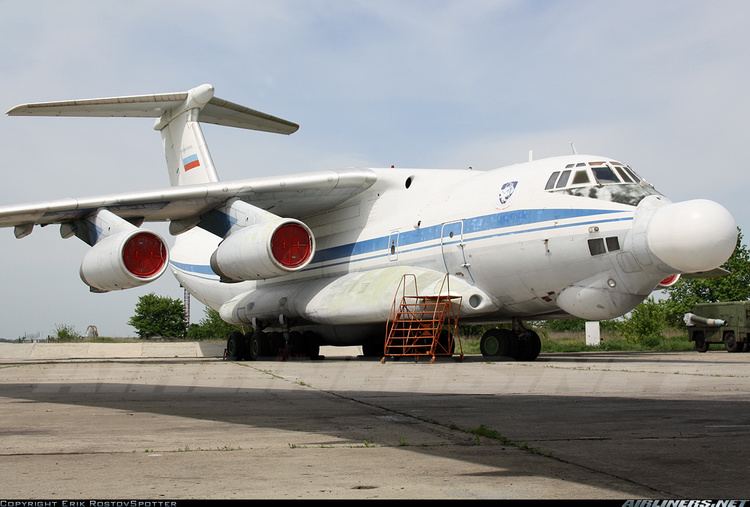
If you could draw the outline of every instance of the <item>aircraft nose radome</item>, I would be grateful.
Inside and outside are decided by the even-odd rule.
[[[734,250],[737,238],[737,228],[735,220],[729,211],[718,203],[708,200],[699,199],[670,204],[658,209],[648,225],[647,236],[649,250],[663,262],[678,272],[686,273],[711,270],[717,268],[729,258]]]

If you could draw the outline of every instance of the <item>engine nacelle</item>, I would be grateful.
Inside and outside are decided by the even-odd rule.
[[[313,258],[315,247],[314,237],[311,230],[302,222],[292,219],[264,222],[246,227],[232,233],[220,243],[210,260],[211,268],[224,281],[234,281],[234,282],[272,278],[300,270],[307,266]]]
[[[673,274],[663,279],[658,283],[659,287],[665,288],[670,287],[676,284],[679,280],[681,276],[680,274]]]
[[[131,288],[143,285],[153,281],[160,277],[167,268],[168,260],[168,249],[163,239],[158,235],[152,232],[137,229],[117,233],[102,239],[89,250],[84,257],[80,267],[81,280],[94,290],[104,292]]]

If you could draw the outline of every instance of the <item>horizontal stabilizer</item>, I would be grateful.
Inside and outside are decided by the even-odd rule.
[[[299,125],[295,123],[218,98],[213,97],[199,114],[199,121],[201,122],[267,132],[283,134],[291,134],[299,130]]]
[[[159,117],[166,111],[184,102],[188,96],[187,92],[159,94],[71,100],[33,103],[17,105],[6,112],[10,116],[58,116],[81,117],[148,117],[155,118]]]
[[[190,95],[190,91],[170,93],[59,101],[21,104],[7,111],[8,116],[56,116],[79,117],[143,117],[158,118],[184,106]],[[275,133],[288,134],[296,132],[300,126],[295,123],[218,98],[213,96],[213,86],[203,85],[194,90],[204,89],[210,92],[210,100],[202,106],[198,121],[214,124]]]

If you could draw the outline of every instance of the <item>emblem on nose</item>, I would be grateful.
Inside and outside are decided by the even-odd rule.
[[[507,206],[509,201],[514,193],[518,183],[518,181],[511,181],[503,184],[500,189],[497,200],[498,208],[502,208]]]

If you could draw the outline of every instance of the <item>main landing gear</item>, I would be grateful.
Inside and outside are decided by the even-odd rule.
[[[294,331],[288,333],[288,339],[284,338],[284,333],[278,332],[272,332],[266,333],[259,331],[244,334],[236,330],[228,337],[226,349],[226,359],[235,361],[256,360],[261,357],[266,357],[286,359],[290,357],[320,359],[320,338],[316,333],[309,331],[302,333]]]
[[[541,341],[537,333],[522,326],[520,322],[514,321],[513,330],[507,329],[491,329],[485,332],[480,341],[480,350],[483,356],[489,358],[509,357],[519,361],[532,361],[537,358],[541,350]]]

